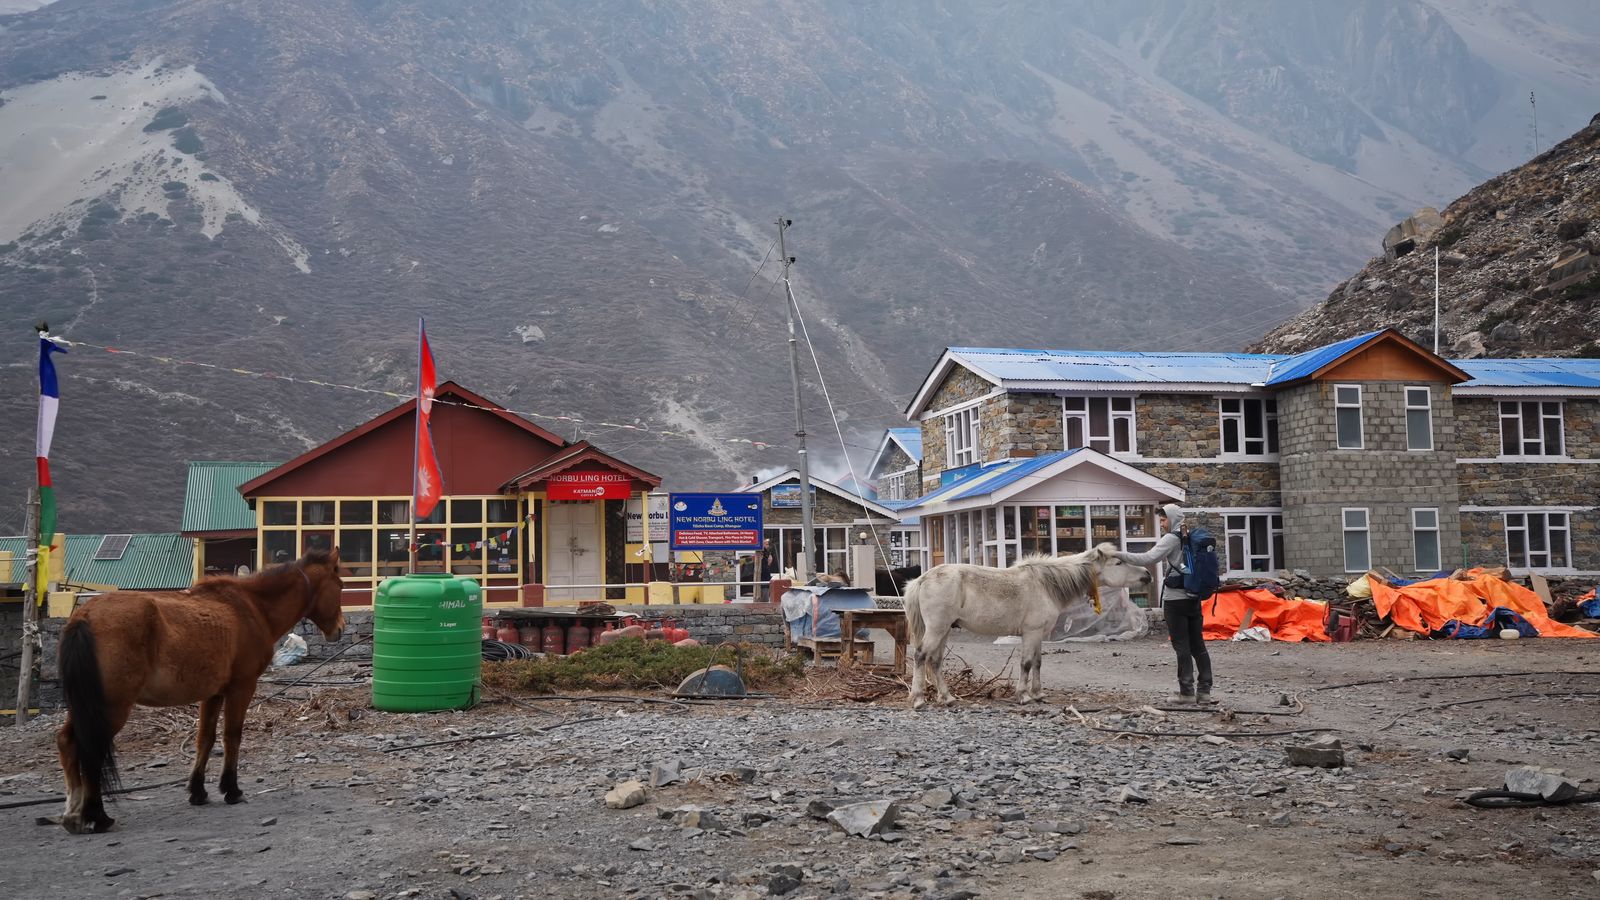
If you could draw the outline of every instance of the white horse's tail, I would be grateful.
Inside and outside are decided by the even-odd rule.
[[[903,604],[908,625],[909,645],[914,652],[920,645],[926,630],[925,622],[921,613],[918,597],[921,580],[920,576],[906,585]]]

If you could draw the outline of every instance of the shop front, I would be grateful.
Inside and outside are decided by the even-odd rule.
[[[1071,555],[1107,542],[1131,553],[1149,549],[1158,537],[1156,515],[1162,503],[1184,500],[1185,490],[1088,448],[1027,459],[1009,460],[940,487],[901,512],[919,516],[928,566],[950,562],[1006,567],[1029,555]]]
[[[431,427],[446,494],[429,516],[415,523],[416,571],[453,574],[480,582],[490,608],[606,598],[600,584],[621,582],[623,505],[657,485],[661,479],[613,458],[586,442],[570,443],[461,386],[447,381],[437,389]],[[292,560],[309,551],[339,547],[347,606],[368,606],[377,583],[408,571],[411,553],[410,488],[415,401],[409,401],[327,443],[243,483],[237,489],[254,511],[258,567]]]

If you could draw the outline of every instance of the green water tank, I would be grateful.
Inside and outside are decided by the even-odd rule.
[[[464,709],[477,702],[481,667],[481,587],[474,581],[442,574],[416,574],[386,579],[379,585],[374,601],[373,661],[372,684],[373,706],[385,711],[412,712]]]

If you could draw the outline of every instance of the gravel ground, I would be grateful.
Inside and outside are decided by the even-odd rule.
[[[190,808],[181,785],[140,790],[112,806],[119,825],[108,835],[74,837],[35,818],[60,812],[58,804],[0,811],[0,894],[8,897],[479,898],[546,897],[1146,897],[1595,896],[1600,893],[1600,806],[1479,812],[1458,800],[1476,787],[1497,787],[1509,764],[1561,767],[1576,779],[1600,779],[1600,696],[1500,699],[1506,694],[1600,691],[1596,676],[1507,672],[1600,672],[1600,649],[1577,641],[1371,642],[1343,645],[1213,644],[1220,711],[1140,711],[1170,691],[1173,665],[1165,643],[1154,640],[1055,648],[1043,662],[1050,703],[1024,709],[998,699],[911,714],[898,697],[881,704],[760,702],[715,706],[542,702],[533,710],[496,702],[465,713],[405,716],[365,710],[362,689],[332,686],[262,705],[249,723],[241,772],[249,803]],[[187,713],[139,710],[121,747],[125,783],[135,787],[183,777],[187,769]],[[60,787],[49,719],[0,732],[0,803],[48,795]],[[1296,728],[1327,728],[1344,743],[1347,767],[1321,770],[1287,765],[1283,747],[1314,738],[1225,736]],[[897,815],[873,837],[848,836],[825,817],[832,806],[894,800]],[[1004,667],[1012,648],[963,640],[952,651],[979,672]],[[610,810],[601,798],[629,778],[646,784],[644,803]],[[1494,673],[1493,677],[1334,687],[1351,681]],[[515,736],[405,750],[424,742],[507,732]],[[656,766],[681,777],[649,788]],[[1197,731],[1197,736],[1146,737],[1136,731]]]

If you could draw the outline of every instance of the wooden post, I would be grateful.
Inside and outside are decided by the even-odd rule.
[[[18,726],[26,724],[29,718],[33,668],[35,661],[35,650],[39,643],[38,612],[39,608],[36,587],[38,559],[39,497],[37,486],[29,490],[25,519],[26,558],[23,597],[23,627],[15,720]]]

